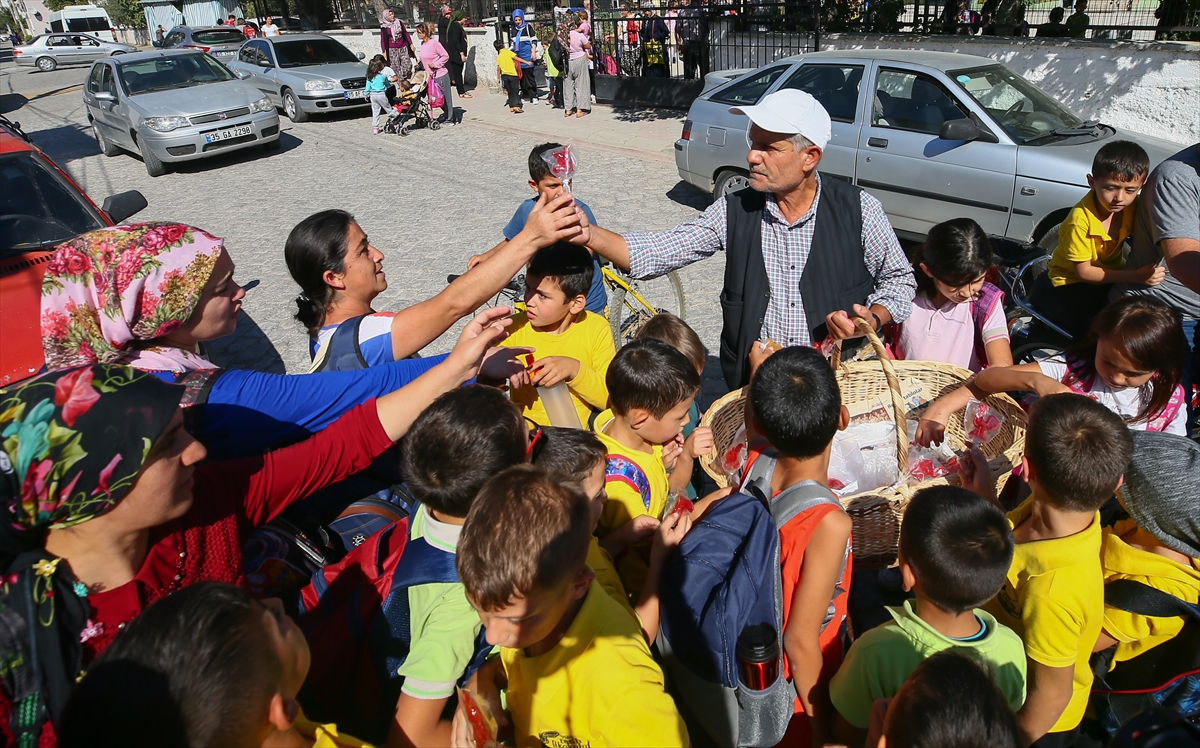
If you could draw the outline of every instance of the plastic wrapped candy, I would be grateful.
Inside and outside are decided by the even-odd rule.
[[[963,424],[964,430],[972,445],[978,445],[989,441],[1002,427],[1006,419],[985,403],[977,400],[971,400],[965,408]]]
[[[459,698],[463,705],[468,720],[471,726],[472,734],[476,748],[491,748],[498,745],[497,739],[498,723],[494,716],[488,703],[472,691],[467,689],[459,689]]]
[[[674,514],[691,513],[694,509],[694,504],[685,493],[673,491],[669,497],[664,508],[663,515],[664,519]]]
[[[740,479],[741,472],[746,463],[748,455],[747,437],[744,425],[742,425],[735,434],[732,444],[721,456],[720,463],[720,469],[728,476],[735,479]]]
[[[571,193],[571,181],[577,170],[578,160],[568,144],[560,147],[544,152],[541,157],[548,165],[551,173],[562,181],[564,192]]]
[[[910,480],[917,483],[934,478],[957,474],[961,469],[958,457],[944,440],[940,445],[923,447],[915,442],[917,422],[911,420],[907,422],[909,439],[908,466]]]

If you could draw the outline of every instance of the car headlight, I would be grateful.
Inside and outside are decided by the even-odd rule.
[[[152,117],[141,119],[141,125],[159,132],[169,132],[179,128],[190,126],[190,123],[186,117]]]
[[[311,91],[320,90],[331,90],[337,86],[333,81],[325,80],[310,80],[305,82],[305,90]]]
[[[250,104],[249,108],[251,112],[267,112],[274,111],[275,107],[266,96]]]

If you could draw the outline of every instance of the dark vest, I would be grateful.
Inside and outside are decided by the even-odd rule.
[[[801,276],[800,289],[807,320],[813,341],[822,341],[826,336],[825,316],[836,310],[850,311],[854,303],[862,304],[875,287],[875,280],[864,265],[862,239],[861,189],[834,177],[826,176],[822,179],[811,249]],[[727,197],[726,264],[724,286],[720,296],[723,318],[720,358],[725,381],[732,391],[749,383],[749,350],[761,331],[770,297],[770,289],[762,252],[762,224],[766,195],[748,188]]]

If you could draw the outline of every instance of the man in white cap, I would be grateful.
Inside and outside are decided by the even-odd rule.
[[[724,288],[721,293],[723,317],[720,356],[724,376],[731,390],[749,383],[751,356],[763,356],[763,341],[771,340],[784,347],[859,336],[851,316],[865,319],[877,330],[890,321],[902,322],[908,317],[916,288],[912,269],[878,200],[847,182],[818,175],[818,165],[831,133],[830,117],[809,93],[787,88],[767,96],[757,105],[729,109],[750,118],[750,188],[718,199],[697,219],[663,232],[619,234],[591,226],[587,247],[639,278],[654,278],[723,250],[727,252]]]

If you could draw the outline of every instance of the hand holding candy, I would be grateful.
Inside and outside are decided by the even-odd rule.
[[[985,403],[973,400],[969,403],[964,412],[964,428],[971,443],[976,445],[984,443],[991,439],[999,430],[1006,419],[1001,415],[996,413]]]

